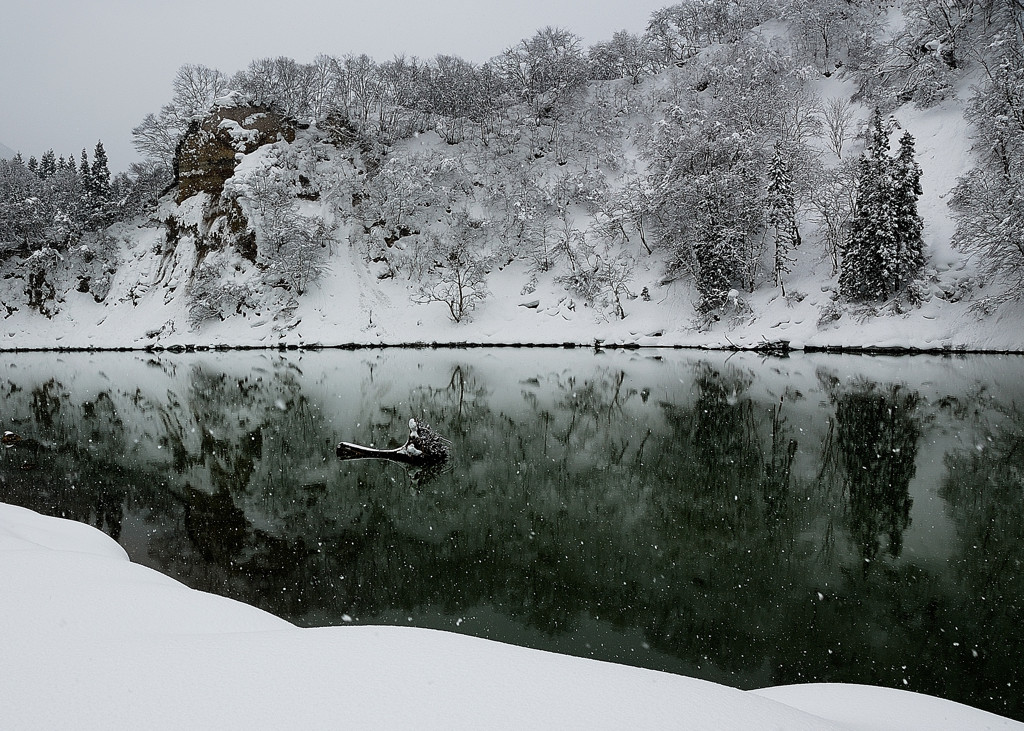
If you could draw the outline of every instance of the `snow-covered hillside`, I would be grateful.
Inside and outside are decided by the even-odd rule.
[[[174,152],[175,186],[144,214],[93,233],[41,220],[36,229],[74,244],[12,243],[0,261],[0,349],[336,346],[419,343],[628,345],[1024,351],[1024,305],[994,251],[953,245],[958,228],[949,204],[956,186],[980,158],[969,113],[983,68],[938,40],[914,3],[882,12],[858,10],[859,36],[820,42],[806,36],[815,8],[796,2],[777,18],[764,19],[742,3],[744,26],[725,34],[708,32],[658,69],[583,83],[578,76],[546,91],[509,87],[484,110],[430,95],[444,79],[483,71],[436,62],[417,71],[427,101],[362,104],[351,88],[303,122],[293,92],[266,90],[283,60],[258,62],[232,80],[239,87],[193,117]],[[882,105],[891,141],[909,132],[920,173],[924,264],[909,281],[886,284],[884,298],[857,302],[839,283],[853,218],[866,121]],[[772,143],[792,176],[792,230],[785,235],[769,209],[764,190]],[[1014,221],[995,210],[993,228],[1013,239]],[[903,47],[918,48],[909,64],[889,57]],[[974,41],[1001,37],[990,19]],[[45,208],[37,199],[26,199],[26,212]],[[226,78],[215,73],[213,88],[223,91]],[[353,58],[339,77],[351,81]],[[109,215],[94,205],[93,221]]]
[[[664,281],[665,261],[660,255],[637,256],[627,286],[635,296],[620,298],[625,318],[569,292],[559,278],[565,271],[538,272],[528,259],[494,263],[485,277],[490,294],[463,322],[454,323],[443,302],[418,302],[418,285],[407,271],[394,275],[353,232],[354,224],[340,223],[330,200],[303,201],[303,215],[317,215],[335,224],[335,238],[323,263],[324,273],[300,295],[290,296],[282,287],[253,287],[258,268],[230,249],[206,257],[219,274],[215,285],[222,293],[230,280],[249,292],[221,314],[194,326],[190,321],[190,288],[195,288],[198,234],[186,234],[169,247],[167,225],[142,219],[113,226],[108,233],[119,243],[121,260],[103,302],[68,285],[50,318],[23,306],[0,321],[0,349],[213,346],[269,347],[444,343],[638,344],[644,346],[757,347],[767,342],[788,341],[792,347],[900,347],[930,349],[1024,350],[1024,305],[1011,303],[991,313],[975,312],[970,291],[976,276],[972,262],[949,246],[953,225],[944,199],[970,156],[970,143],[960,103],[952,100],[924,111],[908,104],[895,115],[904,129],[915,130],[924,178],[923,212],[928,259],[923,301],[915,307],[888,307],[876,313],[852,306],[835,308],[836,279],[823,252],[808,245],[790,278],[785,295],[775,286],[737,295],[719,314],[719,322],[702,323],[694,309],[695,291],[687,278]],[[274,168],[266,162],[305,144],[330,157],[318,163],[335,180],[338,168],[348,164],[347,152],[316,142],[315,131],[309,129],[293,143],[280,142],[243,156],[229,184],[244,189],[252,176]],[[155,218],[165,221],[174,216],[180,229],[204,228],[209,205],[202,193],[178,205],[167,195]],[[398,150],[436,158],[438,166],[462,161],[460,149],[446,145],[432,131],[405,142]],[[843,93],[841,81],[822,83],[824,94]],[[398,240],[396,252],[417,245]]]

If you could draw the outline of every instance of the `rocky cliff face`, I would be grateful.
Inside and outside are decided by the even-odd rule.
[[[176,191],[175,202],[179,205],[198,194],[205,194],[205,202],[199,220],[189,225],[172,217],[164,220],[167,230],[167,239],[173,249],[182,232],[187,230],[195,236],[200,261],[207,250],[220,248],[226,237],[230,238],[244,258],[254,262],[256,255],[255,237],[243,212],[235,200],[225,199],[222,195],[226,181],[232,177],[239,159],[265,145],[283,140],[291,143],[295,140],[296,124],[267,108],[241,104],[217,105],[204,119],[194,121],[179,142],[174,162]]]
[[[198,193],[208,193],[213,201],[219,198],[225,182],[233,174],[238,156],[253,152],[261,146],[281,140],[294,141],[296,129],[294,123],[263,107],[240,105],[236,106],[218,106],[204,119],[193,122],[179,142],[174,163],[177,187],[176,200],[180,203]]]

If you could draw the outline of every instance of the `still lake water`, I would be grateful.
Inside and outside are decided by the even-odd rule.
[[[538,349],[394,350],[164,354],[0,354],[0,421],[30,444],[0,454],[0,500],[97,525],[120,542],[132,558],[197,588],[241,600],[308,627],[351,623],[416,625],[694,676],[744,688],[814,681],[868,683],[925,692],[1024,720],[1024,357],[877,357],[801,354],[783,360],[728,353]],[[385,447],[403,443],[413,415],[453,441],[454,457],[446,470],[423,472],[380,461],[339,461],[333,451],[338,440]]]

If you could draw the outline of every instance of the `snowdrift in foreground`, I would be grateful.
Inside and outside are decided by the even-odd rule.
[[[42,516],[21,508],[0,504],[0,620],[5,676],[0,692],[4,724],[18,729],[47,728],[626,728],[936,729],[1024,728],[1023,724],[954,703],[900,691],[841,685],[791,686],[750,693],[699,680],[509,646],[460,635],[410,628],[356,627],[300,629],[261,610],[190,589],[169,578],[128,561],[123,549],[102,533],[82,524]]]

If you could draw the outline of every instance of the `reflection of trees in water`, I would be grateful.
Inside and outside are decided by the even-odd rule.
[[[786,421],[782,399],[766,408],[747,393],[753,380],[750,373],[734,367],[715,368],[701,363],[695,372],[693,404],[666,403],[661,406],[671,432],[664,445],[671,456],[658,465],[663,488],[653,495],[658,543],[665,547],[672,578],[653,607],[653,622],[646,633],[655,647],[695,662],[770,680],[773,670],[764,668],[764,659],[776,653],[779,634],[794,622],[791,602],[764,601],[766,597],[785,597],[808,592],[804,562],[810,547],[795,538],[806,522],[800,498],[806,486],[797,484],[791,470],[797,447]]]
[[[301,600],[304,593],[300,584],[309,569],[304,565],[315,552],[301,539],[279,537],[254,526],[252,520],[236,504],[236,499],[225,488],[211,494],[186,483],[185,490],[173,494],[181,512],[179,517],[172,512],[156,522],[164,528],[149,542],[149,557],[162,570],[192,586],[250,603],[283,615],[302,611]]]
[[[495,606],[516,619],[546,632],[565,633],[588,613],[604,616],[616,613],[621,597],[601,603],[611,592],[601,585],[620,586],[638,566],[618,544],[635,540],[637,530],[631,525],[644,514],[642,496],[624,491],[625,476],[649,430],[633,441],[634,425],[606,424],[623,379],[619,370],[580,383],[554,375],[522,384],[523,402],[507,411],[491,409],[486,389],[472,369],[456,365],[445,388],[416,389],[404,400],[400,423],[422,409],[438,431],[454,439],[455,468],[419,491],[409,490],[398,469],[372,464],[345,466],[357,477],[370,519],[349,531],[346,540],[363,539],[357,561],[338,573],[360,577],[361,590],[352,598],[351,614],[365,617],[392,607],[410,608],[438,601],[452,611],[467,611],[478,605]],[[539,391],[552,386],[567,409],[554,408],[538,398]],[[399,572],[368,571],[377,564]],[[582,388],[586,398],[570,398]],[[570,449],[553,448],[568,441]],[[606,425],[595,430],[594,421]]]
[[[117,540],[122,531],[125,507],[138,493],[136,485],[147,481],[124,462],[129,452],[121,419],[107,392],[100,392],[92,400],[75,404],[63,384],[52,378],[26,392],[10,381],[5,387],[3,409],[5,421],[20,433],[31,450],[27,456],[22,448],[4,450],[0,459],[0,499],[29,507],[43,513],[76,520],[101,528]]]
[[[239,378],[198,367],[162,405],[135,400],[140,409],[155,411],[156,435],[172,470],[163,474],[159,462],[138,466],[152,476],[136,480],[150,491],[138,504],[151,504],[147,517],[157,528],[147,560],[190,584],[259,605],[299,620],[311,611],[371,616],[390,610],[438,605],[457,613],[488,604],[545,633],[566,633],[584,616],[598,617],[621,627],[642,626],[659,646],[687,655],[693,648],[663,642],[651,615],[670,616],[680,600],[719,610],[700,611],[704,636],[733,636],[749,617],[733,608],[733,590],[718,584],[749,581],[760,558],[744,556],[738,538],[728,538],[730,571],[718,578],[706,552],[738,527],[735,494],[744,507],[755,501],[767,459],[761,455],[751,401],[737,399],[738,386],[710,369],[700,373],[698,405],[685,416],[668,403],[660,411],[667,421],[688,419],[685,438],[637,412],[657,417],[658,407],[645,405],[620,369],[599,370],[585,380],[552,375],[543,384],[556,390],[553,406],[539,399],[533,384],[523,384],[523,409],[509,412],[491,410],[487,387],[470,368],[456,365],[446,386],[396,394],[391,402],[371,405],[376,426],[386,433],[403,429],[410,412],[427,414],[438,430],[456,440],[458,473],[443,475],[420,491],[410,490],[400,471],[367,462],[348,470],[324,469],[317,445],[330,436],[296,380],[286,372],[275,378]],[[96,399],[94,419],[108,430],[109,458],[125,450],[122,420],[109,397]],[[55,408],[52,386],[38,402],[50,416],[78,413],[70,404]],[[713,493],[722,499],[704,506],[690,503],[708,497],[696,486],[711,479]],[[762,530],[757,520],[743,532]]]
[[[1024,643],[1021,639],[1020,619],[1024,614],[1024,410],[1018,405],[997,406],[1002,416],[999,424],[982,429],[965,449],[945,455],[947,473],[938,492],[946,502],[957,531],[958,551],[952,561],[958,579],[971,590],[962,594],[963,612],[956,620],[960,653],[973,667],[974,672],[964,679],[969,686],[977,686],[975,692],[999,699],[998,711],[1016,718],[1024,717]],[[991,683],[991,678],[1000,678],[999,684]]]
[[[762,498],[764,502],[766,523],[769,528],[778,527],[789,515],[789,507],[790,489],[793,478],[792,469],[799,442],[791,436],[792,431],[788,426],[783,415],[784,397],[777,406],[771,409],[771,445],[768,452],[761,484]],[[770,531],[774,536],[778,531]]]
[[[850,389],[833,390],[832,397],[835,407],[835,446],[843,468],[844,487],[849,503],[848,521],[851,534],[863,560],[865,574],[881,550],[881,535],[887,538],[887,551],[893,558],[901,555],[903,533],[909,525],[912,501],[909,494],[909,485],[916,471],[916,459],[921,431],[918,393],[897,385],[882,386],[865,382]]]
[[[192,585],[255,604],[301,623],[337,622],[346,613],[360,621],[415,612],[470,616],[483,605],[551,636],[585,630],[589,618],[641,635],[653,648],[680,660],[673,670],[713,667],[744,684],[846,679],[900,685],[910,663],[912,689],[937,691],[947,665],[969,673],[977,660],[932,637],[967,625],[972,609],[954,602],[942,580],[906,562],[880,562],[870,574],[818,562],[821,528],[843,483],[850,501],[847,523],[859,549],[864,535],[893,551],[892,526],[902,533],[924,405],[913,392],[886,386],[834,390],[835,426],[824,454],[835,463],[834,482],[796,463],[819,450],[801,420],[808,413],[796,394],[757,396],[750,371],[701,362],[673,396],[654,398],[622,368],[594,368],[576,379],[558,371],[508,385],[464,364],[455,363],[434,386],[413,381],[366,389],[343,423],[330,424],[298,372],[286,366],[238,378],[214,368],[184,368],[168,400],[157,403],[112,388],[78,404],[58,382],[38,394],[4,393],[6,414],[15,413],[24,431],[65,448],[35,471],[21,474],[0,465],[6,496],[13,480],[35,475],[59,486],[50,508],[93,523],[103,511],[102,479],[115,501],[149,523],[148,562]],[[456,443],[453,470],[417,487],[400,467],[369,462],[335,463],[332,444],[361,422],[379,445],[404,437],[409,416],[423,418]],[[984,524],[967,480],[961,492],[944,495],[988,560],[1001,541],[977,531]],[[1024,590],[1009,568],[987,580],[1015,602]],[[875,465],[860,438],[878,454],[898,446],[904,466]],[[966,552],[962,583],[994,567]],[[24,479],[15,491],[40,504],[33,484]],[[1006,554],[1005,566],[1018,566],[1020,550]],[[1013,520],[1010,506],[990,526]],[[969,594],[989,593],[980,577]],[[1016,451],[1006,445],[1001,460],[1012,463]],[[972,480],[990,479],[980,467]],[[146,413],[150,431],[138,432]],[[859,482],[847,476],[859,464]]]
[[[438,388],[415,387],[389,422],[400,430],[410,414],[423,417],[454,442],[454,469],[416,491],[405,480],[395,478],[401,468],[370,463],[345,465],[357,478],[370,517],[344,537],[350,543],[360,542],[351,564],[340,571],[360,588],[350,595],[349,613],[366,617],[392,608],[411,609],[436,603],[454,613],[490,604],[533,626],[552,632],[564,631],[576,620],[578,592],[567,591],[568,583],[580,585],[566,556],[578,552],[558,549],[550,539],[551,533],[570,531],[571,496],[557,476],[560,463],[540,459],[554,430],[551,412],[546,412],[537,430],[524,421],[524,412],[495,411],[489,406],[488,389],[471,368],[456,363],[445,386]]]
[[[32,470],[12,469],[16,455],[6,450],[0,463],[0,498],[46,513],[90,523],[119,539],[127,510],[152,525],[151,555],[141,558],[190,584],[260,604],[258,591],[271,598],[280,588],[269,586],[283,573],[295,574],[297,556],[306,556],[306,548],[252,527],[252,519],[245,511],[257,468],[263,457],[263,431],[294,436],[287,449],[307,448],[308,430],[295,438],[293,426],[308,427],[313,421],[306,417],[291,418],[289,394],[297,396],[295,414],[304,411],[298,381],[254,376],[240,379],[194,367],[183,391],[167,393],[166,400],[154,401],[131,389],[121,392],[112,386],[86,401],[75,401],[64,384],[51,379],[23,394],[13,382],[4,391],[4,411],[13,426],[43,447],[32,461]],[[292,463],[277,462],[282,474],[292,471]]]
[[[555,439],[569,451],[577,452],[586,449],[590,441],[602,434],[608,435],[613,419],[622,419],[624,403],[638,394],[637,389],[630,389],[623,395],[622,388],[626,374],[621,369],[611,370],[598,370],[595,377],[581,380],[571,375],[559,380],[559,386],[563,394],[556,407],[569,416],[563,430],[556,431]]]
[[[672,433],[668,446],[672,457],[666,466],[669,470],[687,469],[687,474],[663,475],[674,489],[663,491],[670,503],[666,506],[665,526],[678,531],[709,530],[718,535],[739,529],[750,529],[758,517],[753,507],[762,467],[762,452],[756,423],[753,417],[753,401],[744,394],[751,381],[749,374],[731,368],[722,372],[702,363],[696,375],[697,400],[692,406],[664,403],[661,407]]]

